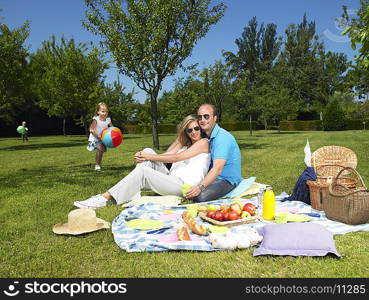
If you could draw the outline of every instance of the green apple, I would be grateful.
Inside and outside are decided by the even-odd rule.
[[[250,213],[246,211],[242,211],[241,216],[242,219],[246,218],[251,217],[251,214]]]
[[[186,194],[188,191],[189,190],[192,188],[192,185],[187,184],[183,184],[181,188],[182,189],[182,193],[183,197],[186,197]]]

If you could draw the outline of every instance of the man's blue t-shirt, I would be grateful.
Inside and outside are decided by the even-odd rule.
[[[211,163],[209,170],[213,167],[213,161],[216,159],[225,159],[226,161],[221,173],[217,178],[222,180],[226,180],[232,184],[238,185],[242,181],[241,172],[241,156],[239,147],[234,137],[227,131],[222,128],[217,124],[216,124],[211,134],[209,141],[210,141]]]

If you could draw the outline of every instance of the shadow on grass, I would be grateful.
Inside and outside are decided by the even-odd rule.
[[[263,143],[265,144],[250,143],[246,143],[238,142],[239,148],[242,149],[265,149],[269,147],[271,146],[268,144]]]
[[[19,150],[33,150],[37,149],[56,148],[65,148],[79,146],[86,145],[87,147],[87,142],[83,141],[79,142],[73,142],[57,143],[37,144],[25,144],[4,148],[2,150],[16,151]]]
[[[265,133],[271,135],[275,135],[290,134],[303,134],[303,132],[299,131],[283,131],[279,132],[275,132]]]
[[[0,181],[8,188],[16,188],[21,190],[25,187],[35,185],[39,188],[43,189],[48,188],[53,188],[59,184],[76,185],[83,187],[90,185],[95,185],[99,177],[112,177],[116,183],[134,169],[135,165],[126,166],[104,165],[101,171],[97,172],[94,169],[94,164],[83,164],[85,165],[68,166],[60,167],[54,166],[52,167],[48,166],[30,169],[22,168],[13,173],[10,173],[6,176],[1,176]]]

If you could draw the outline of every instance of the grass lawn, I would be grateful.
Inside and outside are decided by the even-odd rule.
[[[110,229],[76,237],[54,235],[51,227],[56,223],[66,223],[68,212],[74,209],[73,202],[107,190],[134,168],[133,154],[144,147],[152,146],[152,135],[125,135],[122,145],[105,153],[101,172],[94,172],[94,154],[86,150],[87,140],[85,136],[68,136],[30,137],[29,142],[24,143],[18,138],[0,138],[0,206],[0,255],[1,259],[0,277],[22,278],[27,277],[130,277],[134,278],[157,277],[351,277],[369,277],[369,232],[351,233],[334,237],[338,252],[346,257],[340,259],[329,257],[320,258],[302,257],[252,257],[253,248],[231,252],[226,251],[200,252],[177,251],[153,253],[127,253],[116,246]],[[357,169],[369,186],[369,131],[323,132],[294,132],[256,131],[251,137],[248,132],[233,132],[240,146],[242,154],[242,177],[256,176],[257,182],[273,185],[276,195],[284,191],[290,194],[298,177],[304,169],[304,147],[308,137],[312,151],[322,146],[329,145],[345,146],[356,152],[358,159]],[[111,222],[122,210],[117,206],[109,206],[97,210],[97,216]],[[160,141],[163,149],[168,147],[175,135],[160,135]]]

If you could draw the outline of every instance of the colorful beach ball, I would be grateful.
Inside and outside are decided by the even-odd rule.
[[[23,126],[18,126],[17,128],[17,132],[20,134],[24,134],[26,132],[26,128]]]
[[[116,127],[110,127],[108,128],[103,130],[102,137],[103,138],[101,138],[105,146],[110,148],[114,148],[120,145],[123,139],[123,135],[120,129]]]

